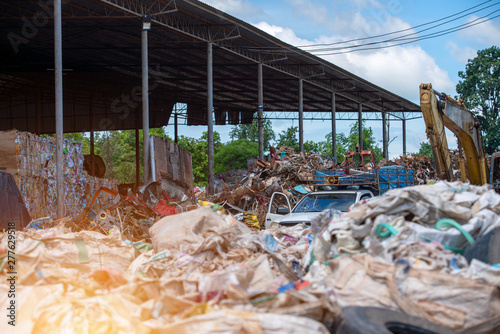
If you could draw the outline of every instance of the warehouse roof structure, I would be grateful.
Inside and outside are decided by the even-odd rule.
[[[142,17],[147,14],[152,20],[149,35],[149,74],[150,128],[167,125],[174,103],[187,103],[187,125],[207,125],[207,43],[213,43],[213,103],[216,124],[236,124],[250,122],[258,106],[258,63],[263,66],[263,98],[265,111],[298,111],[299,79],[303,80],[303,106],[304,114],[332,110],[331,93],[335,92],[336,113],[358,112],[358,105],[362,102],[364,114],[385,112],[394,119],[410,119],[420,117],[420,108],[413,103],[348,72],[335,65],[281,41],[251,25],[198,1],[148,0],[74,0],[62,2],[62,11],[64,110],[64,132],[90,131],[92,121],[94,130],[133,129],[140,123],[141,97],[141,41]],[[55,133],[54,104],[54,44],[53,1],[18,0],[14,1],[0,1],[0,47],[3,60],[0,64],[0,130],[13,128],[40,133]]]
[[[403,154],[406,150],[406,120],[420,117],[420,107],[327,61],[277,39],[249,24],[196,0],[18,0],[14,1],[0,0],[0,51],[3,59],[0,65],[0,130],[16,129],[40,134],[56,132],[57,180],[57,210],[59,218],[63,216],[64,188],[62,137],[63,132],[91,132],[91,165],[94,166],[93,131],[143,129],[143,158],[144,184],[150,180],[149,128],[167,125],[174,105],[181,102],[187,105],[187,125],[208,125],[208,193],[212,193],[214,181],[213,160],[213,125],[251,123],[257,110],[259,125],[259,157],[263,158],[263,112],[297,112],[299,121],[299,147],[303,151],[303,115],[330,111],[332,122],[332,149],[336,161],[336,137],[335,124],[337,114],[357,114],[360,146],[362,150],[362,120],[378,114],[383,123],[383,153],[387,155],[388,138],[385,131],[387,120],[400,119],[403,126]],[[139,184],[139,162],[136,158],[136,175]],[[139,139],[136,130],[137,152]]]

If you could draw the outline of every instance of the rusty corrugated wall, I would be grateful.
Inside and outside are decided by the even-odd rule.
[[[154,139],[156,171],[156,179],[159,180],[166,179],[173,182],[178,185],[192,191],[194,186],[193,183],[193,176],[191,156],[190,152],[187,151],[173,142],[163,138],[154,136]]]

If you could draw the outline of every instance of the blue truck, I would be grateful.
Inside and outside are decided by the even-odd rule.
[[[394,166],[381,167],[367,171],[363,171],[351,170],[349,176],[343,170],[325,171],[315,171],[310,183],[313,186],[318,189],[347,189],[355,187],[359,189],[366,189],[370,190],[376,195],[381,195],[391,189],[413,186],[415,182],[414,170],[396,165]]]

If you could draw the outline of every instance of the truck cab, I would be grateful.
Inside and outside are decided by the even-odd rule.
[[[284,226],[290,226],[302,223],[310,224],[312,218],[318,215],[323,211],[330,209],[337,210],[341,212],[347,212],[352,204],[373,198],[374,194],[368,190],[333,190],[329,191],[318,191],[309,193],[301,199],[292,210],[289,199],[286,195],[280,192],[276,192],[272,195],[271,200],[266,218],[265,227],[267,229],[276,224]]]

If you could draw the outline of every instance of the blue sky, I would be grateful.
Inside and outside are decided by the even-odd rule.
[[[477,50],[500,44],[500,18],[492,18],[500,13],[500,4],[494,1],[479,1],[443,0],[439,1],[415,0],[353,0],[349,1],[323,0],[201,0],[206,3],[239,18],[292,45],[302,45],[337,42],[383,34],[406,29],[405,34],[417,32],[428,27],[414,28],[419,25],[443,18],[481,4],[476,10],[487,6],[491,7],[474,13],[470,11],[463,13],[463,17],[447,24],[426,32],[419,32],[419,37],[431,32],[467,23],[477,19],[484,22],[473,27],[434,38],[389,48],[334,55],[321,56],[327,60],[363,78],[419,104],[418,88],[420,83],[432,82],[434,88],[452,96],[456,94],[455,87],[458,82],[458,72],[464,70],[468,59],[475,57]],[[423,119],[407,122],[407,152],[417,152],[421,141],[426,141]],[[327,133],[331,131],[329,121],[304,121],[304,140],[322,141]],[[400,122],[391,122],[389,135],[392,142],[389,147],[390,157],[402,154],[402,138]],[[206,128],[181,126],[180,134],[198,138]],[[293,125],[297,125],[297,121],[273,121],[274,131],[278,133]],[[220,133],[223,141],[229,140],[228,134],[232,126],[218,127],[214,129]],[[372,128],[377,139],[381,139],[381,124],[377,122],[367,122]],[[348,132],[351,122],[338,120],[337,125],[339,132]],[[173,126],[167,126],[168,134],[173,134]],[[450,147],[456,142],[450,133]],[[491,13],[490,18],[478,19]],[[396,37],[401,35],[389,35]]]

